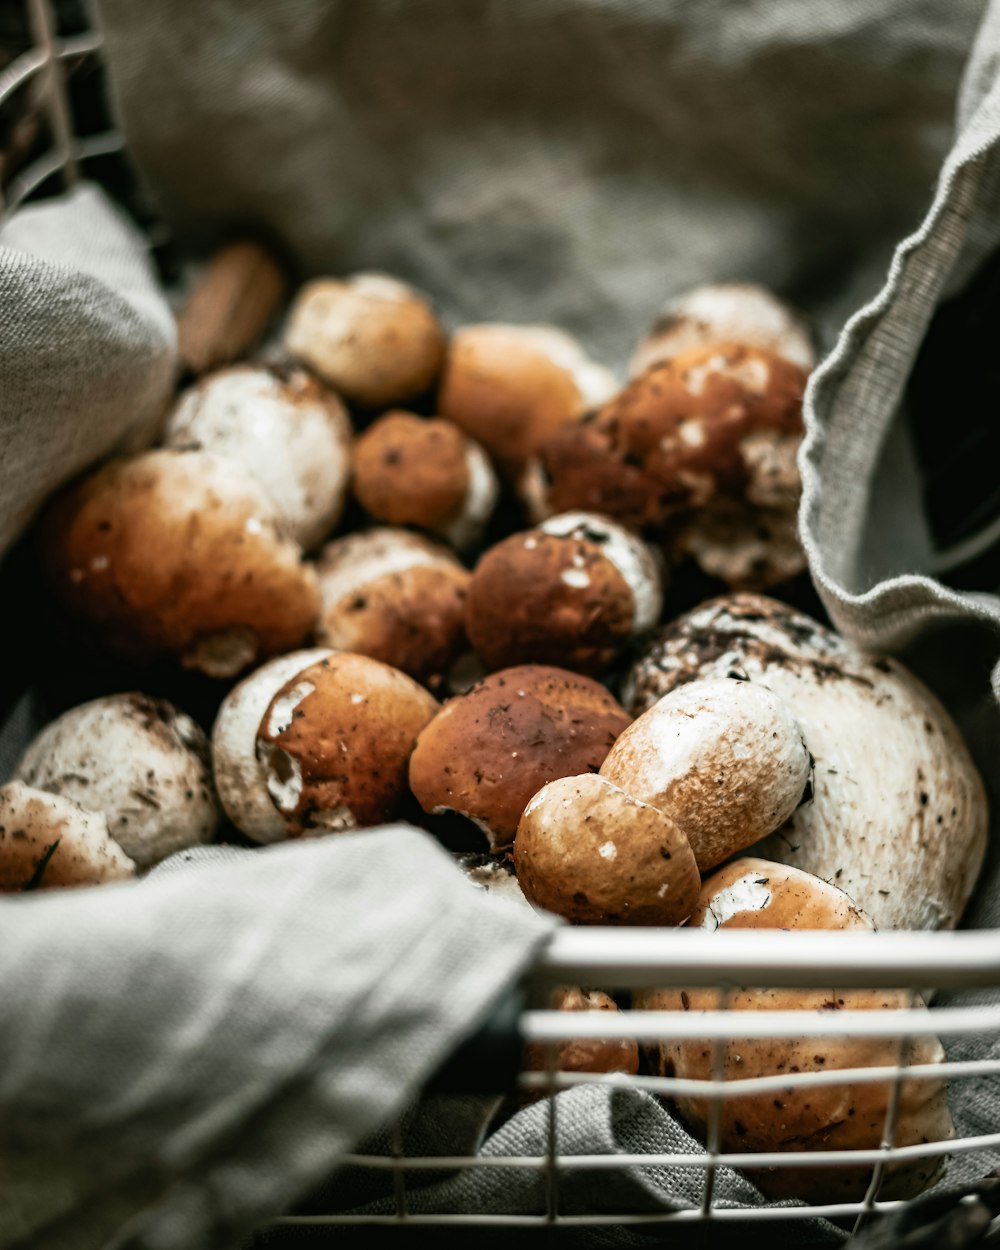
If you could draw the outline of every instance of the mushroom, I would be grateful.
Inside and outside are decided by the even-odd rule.
[[[764,461],[787,463],[802,437],[801,404],[806,375],[797,366],[761,349],[735,344],[714,344],[653,367],[627,385],[615,398],[577,423],[557,429],[539,449],[544,498],[535,505],[549,511],[582,508],[606,514],[631,527],[658,530],[706,505],[747,502],[754,494]]]
[[[743,594],[711,600],[672,622],[645,649],[626,680],[624,701],[637,715],[686,683],[732,675],[748,678],[752,687],[768,689],[790,709],[814,762],[811,795],[759,849],[767,858],[787,863],[841,886],[883,929],[949,929],[957,924],[983,862],[987,836],[987,804],[983,783],[955,724],[935,696],[896,660],[862,653],[812,618],[764,596]]]
[[[643,925],[678,925],[688,918],[697,903],[700,883],[695,857],[684,833],[669,815],[629,795],[599,775],[588,774],[551,781],[532,798],[520,818],[514,845],[514,862],[518,881],[528,901],[578,924]]]
[[[637,1074],[639,1066],[638,1045],[634,1039],[588,1039],[569,1039],[554,1046],[554,1057],[548,1044],[532,1043],[526,1049],[525,1067],[526,1071],[550,1071],[588,1073],[614,1073]],[[552,990],[549,1000],[549,1009],[569,1012],[588,1011],[618,1012],[618,1005],[603,991],[573,986],[557,986]],[[545,1090],[534,1092],[533,1098],[544,1097]]]
[[[840,1084],[797,1084],[774,1092],[727,1096],[721,1104],[720,1141],[722,1151],[745,1153],[821,1150],[875,1150],[880,1147],[891,1096],[891,1082],[844,1082]],[[842,890],[797,869],[748,857],[731,863],[706,880],[690,926],[707,929],[870,930],[875,926]],[[834,1034],[827,1038],[741,1039],[736,1019],[731,1037],[721,1044],[724,1080],[865,1067],[894,1068],[898,1060],[899,1040]],[[731,1011],[780,1011],[827,1012],[898,1009],[910,1006],[909,993],[893,990],[736,988],[727,994],[724,1006]],[[750,1168],[747,1175],[772,1199],[797,1198],[812,1203],[856,1201],[864,1196],[872,1175],[871,1164]],[[898,1146],[949,1140],[955,1136],[943,1078],[903,1080],[893,1143]],[[652,1049],[657,1074],[689,1080],[713,1080],[713,1046],[701,1040],[663,1040]],[[943,1167],[943,1156],[894,1162],[888,1166],[879,1198],[910,1198],[936,1181]],[[686,990],[658,989],[634,992],[633,1006],[641,1010],[697,1012],[719,1008],[718,988]],[[678,1112],[695,1134],[705,1140],[709,1105],[702,1099],[686,1094],[674,1096]],[[926,1034],[907,1042],[909,1065],[942,1063],[945,1055],[937,1038]]]
[[[449,422],[439,419],[426,419],[404,412],[391,412],[376,420],[358,440],[355,449],[354,492],[360,503],[377,520],[395,525],[413,525],[438,534],[459,551],[475,546],[496,505],[499,489],[497,478],[482,447]]]
[[[311,658],[309,654],[282,658],[233,691],[222,704],[213,734],[213,750],[218,791],[231,821],[249,837],[265,843],[293,837],[319,836],[375,825],[392,817],[405,793],[406,766],[418,734],[439,708],[428,692],[398,670],[365,656],[343,652]],[[266,695],[271,695],[252,730],[256,714]]]
[[[543,785],[557,778],[597,770],[614,741],[630,720],[607,690],[591,679],[554,667],[527,665],[496,672],[446,704],[422,731],[410,761],[409,778],[412,791],[426,813],[456,812],[470,819],[484,831],[494,852],[504,851],[511,844],[521,816],[530,799]]]
[[[470,576],[449,550],[407,531],[381,528],[351,535],[328,544],[318,556],[317,571],[323,606],[317,632],[320,643],[370,656],[427,683],[438,682],[466,645],[464,625],[465,599]]]
[[[766,687],[747,681],[724,679],[691,682],[657,701],[621,734],[601,766],[601,774],[630,795],[669,814],[684,831],[702,873],[783,825],[805,797],[811,761],[799,727],[787,706]]]
[[[606,667],[630,639],[654,627],[662,609],[662,579],[658,563],[645,543],[613,522],[597,515],[577,512],[553,517],[536,529],[508,537],[485,553],[478,563],[469,586],[465,618],[469,641],[490,670],[521,663],[554,663],[594,675]]]
[[[156,450],[132,458],[115,460],[58,496],[42,519],[39,537],[44,570],[55,592],[76,616],[89,623],[110,647],[132,658],[143,659],[173,653],[186,665],[214,677],[232,677],[261,657],[289,650],[311,632],[320,608],[314,572],[301,562],[301,549],[284,535],[269,499],[241,466],[205,452]]]
[[[584,410],[605,401],[618,387],[609,371],[589,360],[580,345],[569,335],[553,326],[493,324],[464,326],[452,336],[438,392],[438,412],[479,442],[505,469],[518,470],[551,432],[579,417]]]
[[[0,892],[22,892],[61,887],[94,885],[131,879],[135,875],[136,866],[109,834],[104,814],[87,810],[69,799],[33,789],[19,780],[0,787]]]
[[[213,789],[207,737],[197,724],[167,701],[138,693],[109,695],[69,710],[42,730],[27,747],[13,775],[34,788],[65,797],[94,812],[102,812],[115,839],[139,869],[147,869],[177,851],[211,841],[220,819]]]
[[[299,292],[290,312],[284,336],[285,349],[346,398],[365,407],[385,407],[414,398],[429,388],[439,372],[445,351],[445,334],[427,299],[412,287],[383,273],[361,272],[343,279],[322,278],[306,284]]]
[[[523,907],[531,907],[521,888],[516,875],[509,861],[497,860],[488,855],[471,852],[461,852],[454,856],[457,865],[473,887],[489,895],[506,899]]]
[[[351,470],[351,425],[341,401],[303,370],[292,368],[281,374],[273,369],[244,365],[215,372],[184,392],[166,422],[164,445],[183,450],[202,450],[217,454],[243,466],[256,483],[264,489],[292,537],[306,550],[316,545],[334,529],[343,511]]]
[[[726,283],[700,286],[683,293],[668,303],[634,354],[629,370],[630,377],[635,377],[650,367],[709,344],[721,342],[736,342],[763,349],[796,365],[808,373],[816,364],[815,348],[805,319],[789,305],[764,288],[750,283]]]

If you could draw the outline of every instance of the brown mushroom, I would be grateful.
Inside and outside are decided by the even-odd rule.
[[[589,678],[557,668],[529,665],[496,672],[474,686],[465,694],[449,700],[421,733],[411,759],[409,773],[411,789],[425,811],[434,814],[453,811],[469,818],[483,830],[495,852],[511,844],[521,815],[534,793],[558,777],[597,771],[609,749],[630,720],[605,688]]]
[[[569,1073],[614,1073],[637,1074],[639,1065],[638,1045],[634,1039],[622,1038],[618,1039],[570,1039],[551,1047],[543,1043],[533,1043],[526,1048],[525,1071],[555,1071]],[[572,986],[557,986],[550,993],[549,1009],[569,1012],[588,1011],[618,1012],[617,1004],[603,991]],[[534,1098],[543,1097],[545,1092],[541,1090],[534,1093]]]

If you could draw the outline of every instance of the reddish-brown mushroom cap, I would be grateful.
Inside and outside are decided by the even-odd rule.
[[[426,419],[402,411],[394,411],[381,416],[358,439],[355,447],[354,490],[361,505],[378,520],[394,525],[413,525],[434,530],[447,526],[461,512],[469,486],[469,473],[466,455],[468,440],[455,424],[439,419]]]
[[[448,701],[421,734],[410,762],[410,786],[425,812],[455,811],[472,819],[485,831],[494,850],[502,849],[512,841],[521,815],[534,793],[558,777],[596,771],[615,740],[630,720],[605,687],[583,676],[547,666],[527,665],[492,674],[463,695]]]

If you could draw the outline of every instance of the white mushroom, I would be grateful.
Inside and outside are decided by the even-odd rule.
[[[147,869],[177,851],[212,840],[218,823],[218,811],[212,785],[207,738],[198,725],[168,702],[137,693],[111,695],[71,709],[46,727],[28,746],[13,775],[33,787],[71,799],[92,812],[102,812],[115,839],[140,869]]]

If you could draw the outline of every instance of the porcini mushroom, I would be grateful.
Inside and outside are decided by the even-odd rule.
[[[15,768],[14,777],[39,790],[62,796],[104,816],[115,840],[140,869],[147,869],[179,850],[211,841],[218,824],[219,814],[213,788],[207,737],[193,720],[166,701],[138,693],[110,695],[73,708],[48,725],[32,740]]]
[[[552,1054],[548,1045],[536,1042],[527,1047],[525,1066],[526,1071],[555,1071],[573,1073],[621,1073],[636,1075],[639,1067],[638,1045],[634,1039],[571,1039],[554,1045]],[[552,990],[549,1000],[549,1009],[570,1012],[589,1011],[618,1012],[618,1006],[611,997],[602,991],[574,986],[557,986]],[[535,1097],[544,1096],[544,1091],[536,1092]]]
[[[876,1150],[881,1146],[893,1086],[887,1081],[817,1085],[797,1084],[776,1092],[728,1096],[721,1104],[720,1139],[722,1151],[745,1153],[821,1150]],[[740,1039],[738,1017],[734,1018],[733,1035],[721,1044],[724,1079],[730,1080],[865,1067],[895,1069],[899,1056],[898,1039],[856,1036],[836,1029],[834,1013],[843,1010],[889,1010],[910,1007],[909,993],[892,990],[823,989],[817,990],[736,987],[727,994],[725,1006],[730,1011],[829,1011],[833,1028],[830,1038]],[[875,927],[846,894],[830,884],[791,867],[747,857],[730,863],[706,880],[690,926],[708,929],[869,930]],[[797,1198],[812,1203],[856,1201],[864,1197],[872,1172],[871,1164],[748,1168],[750,1177],[770,1199]],[[944,1079],[912,1079],[902,1081],[893,1140],[896,1146],[951,1140],[954,1135]],[[653,1048],[654,1069],[662,1076],[711,1081],[714,1074],[712,1045],[701,1040],[663,1040]],[[910,1198],[937,1180],[945,1156],[905,1159],[888,1165],[879,1198]],[[635,991],[632,1004],[639,1010],[702,1011],[719,1007],[719,989],[666,989]],[[709,1107],[705,1100],[685,1093],[674,1097],[680,1115],[696,1135],[705,1140]],[[908,1064],[940,1064],[945,1056],[937,1038],[925,1034],[906,1043]]]
[[[349,535],[327,545],[319,555],[316,568],[323,605],[317,632],[319,641],[330,646],[372,656],[422,681],[437,684],[466,645],[464,624],[465,602],[470,574],[446,548],[405,530],[380,528]]]
[[[987,839],[987,804],[983,784],[956,725],[940,702],[915,676],[894,659],[864,654],[812,618],[764,596],[744,594],[712,599],[671,623],[652,641],[630,671],[623,698],[636,715],[690,682],[736,675],[772,692],[790,710],[814,761],[811,798],[792,811],[786,823],[760,846],[760,853],[838,884],[884,929],[951,928],[957,924],[982,865]]]
[[[409,285],[382,273],[362,272],[342,279],[322,278],[304,285],[293,304],[284,335],[284,346],[293,358],[305,364],[342,396],[365,407],[383,407],[408,400],[426,391],[439,373],[445,349],[445,333],[426,298]]]
[[[139,659],[175,653],[183,664],[215,677],[233,677],[257,659],[293,648],[312,630],[320,608],[314,572],[302,563],[299,547],[286,536],[269,499],[242,467],[209,453],[163,449],[112,462],[58,496],[42,519],[39,533],[41,554],[49,582],[61,600],[113,649]]]
[[[469,641],[490,670],[523,663],[554,663],[593,675],[609,665],[629,639],[653,628],[662,610],[662,575],[651,551],[642,541],[608,519],[588,513],[569,513],[551,518],[536,529],[510,536],[486,552],[478,563],[469,586],[465,617]]]
[[[763,685],[732,679],[692,681],[659,700],[621,734],[601,766],[601,775],[634,797],[669,814],[684,831],[702,873],[783,825],[805,796],[811,761],[800,729],[787,706]]]
[[[351,471],[351,424],[341,401],[303,370],[293,368],[279,374],[276,370],[247,365],[226,369],[210,374],[182,394],[167,421],[163,444],[176,449],[208,451],[240,464],[268,495],[293,538],[307,550],[330,534],[342,515]]]
[[[24,892],[51,888],[93,885],[130,879],[135,876],[136,866],[108,832],[107,823],[102,813],[89,811],[69,799],[34,789],[19,781],[14,781],[0,788],[0,893]]]
[[[485,832],[494,853],[505,849],[511,844],[521,815],[532,796],[552,779],[597,770],[614,741],[630,720],[608,691],[592,679],[557,668],[529,664],[494,673],[458,697],[449,700],[422,731],[410,761],[409,786],[425,811],[435,814],[452,811],[469,818]]]
[[[643,925],[677,925],[686,920],[696,906],[701,882],[693,852],[685,834],[668,814],[629,795],[599,775],[588,774],[551,781],[530,800],[520,819],[514,845],[514,863],[518,881],[529,902],[577,924]]]

